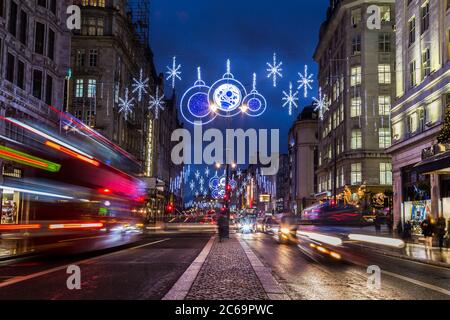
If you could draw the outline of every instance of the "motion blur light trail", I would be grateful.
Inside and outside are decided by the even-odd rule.
[[[371,236],[359,234],[349,234],[348,237],[351,240],[365,242],[393,247],[400,248],[406,247],[405,246],[405,244],[403,240],[391,238],[381,237]]]
[[[307,237],[313,240],[321,242],[329,245],[338,246],[342,245],[343,242],[340,238],[311,232],[297,231],[298,235]]]

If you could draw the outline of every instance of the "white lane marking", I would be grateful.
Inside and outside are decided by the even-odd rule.
[[[196,278],[207,258],[211,250],[215,240],[215,236],[212,236],[205,246],[201,252],[197,257],[173,286],[169,291],[161,300],[172,300],[170,301],[179,300],[184,300],[188,294]]]
[[[430,290],[431,290],[450,296],[450,291],[440,287],[423,282],[419,280],[417,280],[391,272],[383,270],[381,270],[382,273],[395,278],[414,284]],[[363,268],[367,268],[369,266],[364,264],[352,261],[351,263],[352,263]]]
[[[24,276],[19,276],[6,281],[0,284],[0,288],[6,287],[15,284],[36,278],[53,273],[58,271],[65,270],[70,265],[78,265],[90,263],[96,260],[103,258],[108,257],[129,251],[131,251],[148,246],[171,240],[168,238],[156,241],[142,245],[126,249],[100,256],[76,262],[66,265],[46,270],[32,274]]]
[[[76,241],[83,240],[92,239],[105,238],[110,236],[107,235],[101,235],[103,236],[98,236],[86,237],[70,239],[58,241],[60,243]]]

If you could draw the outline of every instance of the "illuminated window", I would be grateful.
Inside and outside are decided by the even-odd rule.
[[[88,98],[92,98],[96,96],[96,80],[94,79],[89,79],[88,82]]]
[[[387,116],[390,114],[391,104],[391,97],[389,96],[379,96],[378,100],[379,104],[379,115],[386,116]]]
[[[378,66],[378,70],[379,84],[391,84],[391,69],[390,65],[386,64],[382,64]]]
[[[363,148],[362,147],[362,134],[361,130],[357,129],[356,130],[352,130],[351,147],[354,150]]]
[[[390,128],[380,128],[379,131],[379,148],[382,149],[386,149],[390,147],[391,145],[391,133]]]
[[[351,117],[357,117],[361,116],[361,99],[360,97],[356,97],[351,99]]]
[[[351,87],[362,84],[361,83],[361,66],[351,67]]]
[[[361,163],[356,163],[351,165],[351,184],[353,185],[357,185],[362,183],[362,167]]]
[[[78,98],[82,98],[84,95],[84,80],[82,79],[78,79],[76,80],[75,93],[75,97]]]
[[[410,64],[409,69],[410,67],[410,86],[411,88],[416,86],[417,85],[416,70],[416,62],[414,59]]]
[[[430,49],[428,48],[424,50],[422,54],[422,72],[423,78],[424,78],[430,75],[431,71],[431,60]]]
[[[417,113],[412,113],[408,118],[408,125],[409,133],[413,134],[413,133],[417,132],[418,128],[418,117]]]
[[[392,183],[392,164],[390,163],[380,163],[380,184],[383,185],[391,185]]]
[[[391,7],[389,6],[380,6],[381,16],[381,21],[383,22],[387,22],[391,21]]]

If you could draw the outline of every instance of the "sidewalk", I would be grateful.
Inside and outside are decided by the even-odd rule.
[[[441,249],[433,246],[432,250],[427,250],[424,244],[419,241],[419,238],[415,237],[409,241],[404,239],[406,246],[402,249],[398,249],[379,245],[364,243],[360,243],[359,245],[376,251],[380,253],[414,261],[450,268],[450,249],[446,248]],[[325,226],[317,226],[319,227],[308,228],[304,228],[313,231],[328,233],[333,233],[342,236],[346,236],[351,233],[362,234],[372,236],[395,238],[401,238],[394,232],[389,232],[386,226],[382,226],[382,228],[378,234],[373,226],[363,227],[347,227],[335,226],[331,227]]]
[[[230,238],[220,243],[217,239],[212,239],[202,252],[164,298],[164,300],[282,300],[290,299],[272,275],[271,270],[265,267],[243,240],[239,239],[237,235],[231,235]]]

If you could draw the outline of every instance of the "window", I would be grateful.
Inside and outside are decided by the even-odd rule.
[[[357,26],[362,20],[361,9],[355,9],[351,11],[351,22],[352,26]]]
[[[410,86],[411,88],[416,86],[417,85],[416,70],[416,62],[414,59],[410,64],[409,68],[410,78]]]
[[[88,35],[91,36],[95,36],[96,34],[96,18],[92,17],[90,17],[87,19],[88,23]]]
[[[361,35],[356,35],[352,40],[352,55],[359,55],[361,52]]]
[[[430,5],[428,1],[421,9],[421,32],[422,34],[429,29],[430,15]]]
[[[54,60],[55,44],[55,33],[53,30],[49,28],[48,31],[48,39],[47,48],[47,56],[52,60]]]
[[[82,98],[84,95],[84,80],[82,79],[78,79],[76,80],[75,93],[75,97],[78,98]]]
[[[88,98],[92,98],[96,96],[96,80],[94,79],[89,79],[88,82]]]
[[[361,66],[351,67],[351,87],[362,84],[361,83]]]
[[[17,36],[16,31],[17,33],[17,20],[18,8],[17,4],[13,1],[11,1],[10,4],[9,16],[8,27],[8,31],[15,37]]]
[[[0,17],[4,17],[4,9],[5,7],[4,0],[0,0]]]
[[[14,77],[15,61],[15,57],[13,54],[9,53],[7,55],[6,75],[6,80],[7,80],[12,83],[14,82]]]
[[[380,33],[379,36],[379,52],[384,53],[390,53],[391,51],[391,39],[390,34],[386,33]]]
[[[57,0],[50,0],[50,8],[49,8],[52,13],[56,15],[57,7]]]
[[[49,75],[47,75],[46,80],[46,88],[45,101],[48,105],[52,105],[53,86],[53,78]]]
[[[418,128],[418,117],[417,113],[412,113],[408,118],[408,129],[410,134],[417,132]]]
[[[390,128],[380,128],[379,131],[379,148],[382,149],[386,149],[390,147],[391,145],[391,133]]]
[[[91,67],[95,67],[97,66],[98,52],[96,49],[93,49],[89,50],[89,66]]]
[[[362,167],[361,163],[356,163],[351,165],[351,184],[353,185],[357,185],[362,183]]]
[[[17,75],[17,86],[22,89],[25,90],[25,65],[22,61],[18,60]]]
[[[103,36],[104,32],[104,19],[102,18],[98,18],[97,21],[97,36]]]
[[[390,163],[380,163],[380,184],[383,185],[391,185],[392,183],[392,164]]]
[[[360,97],[356,97],[351,99],[351,117],[357,117],[361,116],[361,99]]]
[[[422,71],[423,79],[431,74],[431,62],[430,49],[428,48],[422,52]]]
[[[76,66],[79,67],[84,67],[85,63],[85,50],[83,49],[78,49],[76,52]]]
[[[26,45],[27,44],[28,26],[28,17],[26,12],[22,10],[21,12],[20,25],[20,31],[19,40],[22,44]]]
[[[35,40],[35,52],[39,54],[44,54],[44,50],[45,32],[45,25],[41,23],[37,22],[36,21]]]
[[[339,187],[343,187],[345,184],[345,178],[344,171],[344,167],[340,167],[338,170],[338,185]]]
[[[389,96],[380,96],[378,97],[379,111],[379,115],[382,116],[388,116],[390,115],[391,103],[391,97]]]
[[[363,148],[362,147],[362,134],[361,130],[357,129],[356,130],[352,130],[351,147],[354,150]]]
[[[38,5],[43,7],[46,8],[47,6],[46,0],[38,0],[37,3]]]
[[[411,45],[415,43],[416,35],[416,20],[414,16],[409,22],[408,24],[409,34],[409,45]]]
[[[390,65],[386,64],[382,64],[378,66],[379,85],[380,84],[391,84],[391,69]]]
[[[42,97],[42,91],[43,75],[42,71],[38,70],[34,70],[33,73],[33,96],[39,99],[43,98]]]
[[[382,6],[380,7],[381,15],[381,21],[384,22],[390,22],[391,20],[391,7],[389,6]]]

